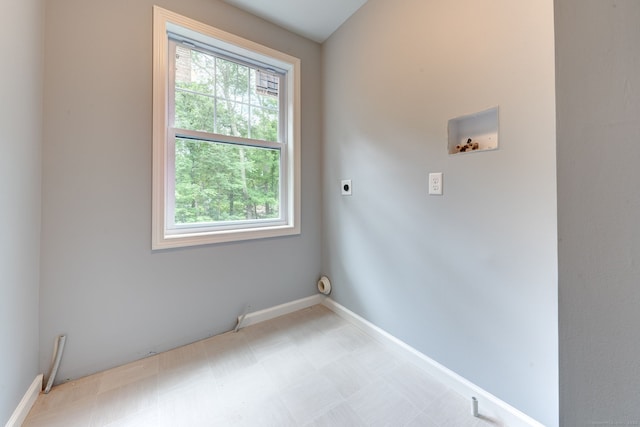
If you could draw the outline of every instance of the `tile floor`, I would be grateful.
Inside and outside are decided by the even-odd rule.
[[[55,387],[48,395],[41,394],[25,422],[24,427],[127,426],[191,427],[210,426],[428,426],[477,427],[499,425],[488,420],[471,416],[469,401],[435,380],[418,367],[405,360],[323,306],[319,305],[242,329],[237,333],[227,333]]]

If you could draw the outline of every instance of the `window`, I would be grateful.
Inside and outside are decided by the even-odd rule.
[[[300,234],[299,162],[299,60],[293,57],[157,7],[154,11],[153,144],[153,183],[152,248],[156,249]]]

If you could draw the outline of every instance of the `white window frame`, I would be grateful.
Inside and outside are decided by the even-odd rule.
[[[152,215],[152,249],[162,249],[300,234],[300,59],[291,56],[164,9],[154,5],[153,44],[153,138]],[[285,104],[281,111],[285,111],[283,135],[284,144],[280,145],[281,157],[281,218],[273,221],[239,221],[227,224],[186,227],[176,227],[169,217],[174,208],[169,192],[174,190],[174,138],[169,108],[172,97],[169,72],[169,32],[247,59],[274,66],[286,73],[284,95],[281,99]],[[247,141],[237,141],[243,144]]]

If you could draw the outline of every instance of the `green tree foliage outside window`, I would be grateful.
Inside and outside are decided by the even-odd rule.
[[[177,137],[175,143],[175,224],[186,224],[280,218],[280,172],[281,154],[279,149]],[[279,142],[279,100],[277,89],[262,90],[259,83],[264,71],[182,45],[176,45],[175,88],[175,128],[273,142]]]

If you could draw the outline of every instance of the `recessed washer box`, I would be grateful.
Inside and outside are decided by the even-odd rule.
[[[459,154],[477,152],[491,150],[496,150],[498,146],[499,120],[499,107],[495,107],[487,110],[454,118],[448,121],[448,154]]]

